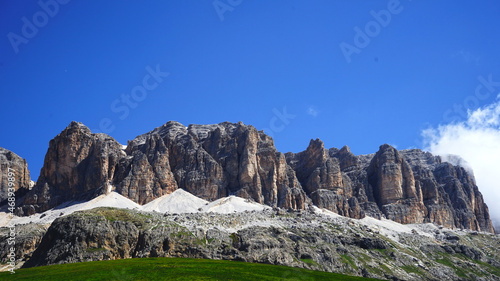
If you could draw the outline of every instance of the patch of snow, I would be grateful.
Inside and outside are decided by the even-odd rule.
[[[142,211],[154,211],[162,213],[195,213],[199,211],[197,210],[208,203],[208,201],[202,199],[191,194],[192,193],[187,192],[182,189],[178,189],[171,193],[158,198],[142,206]]]
[[[439,226],[436,225],[432,223],[422,223],[420,224],[408,224],[408,226],[413,228],[419,231],[419,234],[428,236],[433,234],[437,231],[439,230]]]
[[[127,146],[128,145],[122,145],[122,150],[126,150]]]
[[[213,212],[220,213],[224,214],[236,212],[253,211],[261,211],[265,209],[270,209],[270,207],[254,202],[252,202],[243,198],[234,196],[228,196],[230,197],[221,198],[212,202],[207,205],[202,207],[203,212]]]
[[[398,233],[411,233],[412,228],[407,225],[405,225],[389,220],[382,218],[381,220],[372,217],[366,216],[365,218],[358,220],[359,223],[368,227],[372,229],[376,229],[382,234],[388,237],[393,237],[397,239]]]
[[[366,217],[356,221],[360,224],[364,225],[373,230],[378,230],[382,234],[387,237],[391,239],[399,242],[399,234],[404,233],[409,234],[414,233],[425,236],[429,237],[433,237],[433,235],[415,226],[418,224],[401,224],[397,222],[390,220],[382,218],[381,220],[372,217],[366,216]]]
[[[107,194],[101,195],[87,202],[77,202],[73,201],[64,203],[48,211],[30,216],[22,217],[12,216],[7,212],[0,212],[0,226],[32,223],[45,224],[50,224],[57,218],[64,215],[68,215],[77,211],[87,210],[99,207],[109,207],[133,209],[149,212],[155,211],[161,213],[192,213],[211,212],[223,214],[235,213],[249,211],[262,211],[267,209],[271,209],[271,207],[256,203],[240,197],[232,196],[221,198],[212,202],[207,201],[195,196],[185,190],[180,189],[156,199],[142,206],[123,196],[118,193],[113,191],[113,186],[108,183]]]
[[[221,198],[212,202],[201,199],[182,189],[179,189],[170,194],[165,195],[150,202],[142,207],[142,211],[154,211],[162,213],[187,213],[212,212],[224,214],[236,212],[253,211],[261,211],[265,209],[271,209],[270,207],[253,202],[240,197],[232,196]]]
[[[212,218],[212,214],[209,213],[228,214],[236,213],[236,216],[245,216],[244,212],[254,212],[269,211],[273,208],[240,197],[232,196],[221,198],[212,202],[204,200],[182,189],[178,189],[170,194],[158,198],[142,206],[114,191],[112,185],[108,184],[108,194],[102,195],[86,202],[77,202],[73,201],[64,203],[46,212],[24,217],[13,216],[5,209],[0,210],[0,227],[12,225],[32,223],[43,224],[50,224],[58,217],[79,211],[92,209],[98,207],[109,207],[133,209],[147,212],[172,213],[182,214],[187,213],[203,213]],[[327,219],[331,223],[365,227],[374,232],[379,233],[399,243],[399,234],[417,234],[433,238],[439,227],[431,223],[421,224],[402,224],[386,219],[378,219],[367,216],[362,219],[351,219],[325,209],[312,206],[314,213]],[[233,232],[252,226],[275,226],[279,224],[277,220],[273,220],[269,217],[258,221],[245,219],[233,220],[219,225],[223,230]],[[208,221],[188,221],[191,227],[200,226],[207,229],[214,227],[214,222]]]
[[[313,205],[312,207],[314,211],[314,213],[319,214],[323,214],[336,219],[339,218],[343,218],[342,216],[329,210],[322,208],[316,207],[318,206]]]
[[[438,227],[431,223],[423,224],[401,224],[397,222],[383,218],[381,220],[368,216],[367,216],[362,219],[353,219],[341,216],[331,211],[313,206],[314,212],[317,214],[322,214],[330,217],[336,220],[337,223],[345,223],[347,222],[366,227],[375,232],[377,232],[395,241],[399,242],[399,234],[405,233],[408,234],[415,233],[429,237],[433,237],[433,231]]]
[[[101,195],[87,202],[81,204],[84,204],[80,210],[87,210],[92,209],[98,207],[113,207],[117,208],[136,209],[142,209],[141,205],[140,205],[125,197],[116,192],[112,192],[106,195]]]
[[[133,209],[141,209],[140,205],[125,197],[115,192],[112,192],[108,194],[99,196],[89,201],[83,202],[76,202],[74,201],[66,202],[50,210],[45,211],[45,212],[23,217],[13,216],[4,212],[0,213],[0,227],[11,225],[34,223],[41,224],[50,224],[57,218],[64,215],[68,215],[77,211],[92,209],[98,207],[111,207]]]

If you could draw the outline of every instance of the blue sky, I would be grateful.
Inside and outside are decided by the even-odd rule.
[[[1,0],[0,6],[0,91],[2,98],[0,117],[0,145],[27,159],[34,181],[38,176],[49,141],[74,120],[82,122],[94,131],[107,132],[122,144],[173,119],[186,125],[242,121],[272,134],[279,152],[299,152],[306,148],[311,138],[321,138],[327,148],[348,145],[355,154],[375,153],[381,144],[390,143],[400,149],[426,146],[421,134],[423,130],[467,119],[467,114],[460,108],[473,110],[494,103],[500,87],[493,82],[500,81],[500,4],[496,1],[259,1],[238,0],[202,1],[85,1],[71,0],[11,1]],[[358,51],[345,56],[341,44],[352,46]],[[477,86],[490,79],[491,94],[486,86],[476,95]]]

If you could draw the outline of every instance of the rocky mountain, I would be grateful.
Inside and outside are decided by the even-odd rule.
[[[14,184],[10,184],[18,194],[23,194],[29,190],[32,186],[32,184],[28,167],[26,160],[11,151],[0,147],[0,202],[7,200],[8,196],[9,182]],[[9,176],[9,172],[13,172],[14,175],[11,177]],[[14,180],[9,180],[10,177]]]
[[[382,145],[377,153],[370,155],[354,156],[346,145],[340,150],[333,148],[326,150],[321,140],[312,140],[306,150],[297,154],[287,153],[287,161],[295,171],[305,191],[315,205],[353,218],[361,218],[367,215],[378,218],[383,217],[402,223],[421,223],[430,222],[450,228],[462,228],[494,232],[487,207],[472,175],[462,167],[453,165],[447,162],[442,162],[441,158],[417,149],[399,151],[387,144]]]
[[[66,201],[77,199],[89,199],[106,192],[108,180],[114,173],[120,159],[127,155],[122,151],[122,146],[112,138],[104,134],[92,134],[89,128],[80,123],[72,122],[69,126],[53,139],[49,143],[43,166],[36,184],[24,198],[20,206],[15,213],[19,215],[30,215],[50,209]]]
[[[163,126],[130,141],[125,149],[111,137],[103,134],[92,134],[88,128],[77,122],[73,122],[50,142],[42,171],[36,185],[23,201],[17,211],[17,215],[28,215],[38,212],[42,212],[68,200],[94,197],[107,192],[116,191],[140,204],[145,204],[180,187],[203,199],[212,200],[232,194],[272,206],[296,209],[304,209],[309,200],[302,189],[293,171],[287,164],[284,155],[276,150],[271,138],[253,127],[240,124],[223,123],[216,125],[191,125],[187,128],[178,122],[169,122]]]
[[[114,191],[140,204],[145,204],[163,195],[181,188],[199,197],[210,201],[230,195],[235,195],[274,207],[296,210],[303,210],[312,204],[351,218],[362,218],[366,215],[378,218],[384,217],[402,223],[434,223],[450,228],[462,228],[481,231],[494,232],[486,205],[472,175],[463,168],[443,161],[438,157],[415,149],[399,151],[388,145],[382,145],[376,154],[355,156],[348,147],[325,149],[322,140],[312,140],[304,152],[283,154],[275,148],[272,138],[250,126],[226,122],[212,125],[192,125],[188,127],[172,121],[128,142],[126,148],[106,134],[94,134],[81,123],[73,122],[50,142],[43,167],[37,183],[18,204],[16,215],[29,215],[42,212],[69,200],[85,200]]]

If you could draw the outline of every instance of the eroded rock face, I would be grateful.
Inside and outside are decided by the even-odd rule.
[[[102,217],[87,217],[73,216],[59,219],[48,229],[42,240],[40,245],[31,258],[23,265],[26,267],[38,266],[63,262],[81,262],[91,260],[98,260],[122,258],[131,258],[137,242],[139,234],[138,228],[132,222],[126,221],[111,222]],[[107,251],[100,251],[103,249],[107,249]]]
[[[287,153],[287,160],[290,165],[296,172],[299,180],[307,194],[311,198],[313,203],[321,208],[325,208],[345,216],[356,218],[360,218],[364,217],[364,213],[357,199],[353,195],[353,191],[351,182],[349,178],[341,172],[341,166],[352,164],[352,161],[346,164],[335,157],[331,157],[330,154],[336,152],[326,150],[322,141],[318,139],[311,141],[306,151],[295,154]],[[345,153],[345,149],[338,153]]]
[[[451,228],[462,228],[493,232],[488,210],[471,174],[461,167],[442,162],[440,158],[418,150],[398,151],[389,145],[382,145],[376,154],[354,156],[349,147],[325,149],[323,142],[318,139],[312,141],[304,152],[282,154],[276,150],[272,138],[250,126],[239,123],[224,123],[209,125],[192,125],[188,127],[172,121],[128,142],[126,149],[112,138],[104,134],[94,134],[81,123],[73,122],[50,142],[42,171],[35,187],[28,192],[16,211],[18,215],[28,215],[47,210],[69,200],[87,200],[114,190],[140,204],[144,204],[180,188],[209,201],[230,195],[235,195],[274,207],[289,209],[306,209],[310,203],[351,218],[362,218],[367,215],[377,218],[384,217],[402,223],[414,223],[431,222]],[[24,160],[16,160],[25,172],[19,186],[26,186],[29,175]]]
[[[46,232],[48,227],[35,224],[26,224],[22,225],[18,225],[14,228],[4,227],[0,229],[0,262],[4,264],[8,262],[10,258],[9,255],[11,253],[10,249],[15,247],[15,256],[18,262],[22,262],[29,259],[40,244],[43,237]],[[11,231],[15,231],[15,237],[11,236]]]
[[[360,165],[360,160],[351,152],[349,146],[345,146],[340,149],[340,151],[331,153],[332,156],[335,156],[335,158],[339,159],[340,165],[340,167],[342,171],[346,171],[352,168],[355,168]]]
[[[369,183],[373,188],[374,196],[380,208],[387,218],[402,223],[408,223],[423,222],[426,212],[422,199],[421,191],[415,187],[415,181],[411,167],[395,148],[388,145],[382,145],[373,158],[368,168],[367,172]]]
[[[169,154],[169,150],[161,137],[156,135],[144,141],[144,144],[132,141],[127,148],[127,156],[121,159],[116,169],[116,174],[113,183],[116,187],[116,191],[138,203],[144,204],[165,194],[171,193],[177,189],[177,185],[170,167]]]
[[[0,147],[0,202],[8,199],[9,182],[12,182],[11,186],[13,187],[15,191],[20,191],[27,192],[31,187],[31,179],[26,160],[11,151]],[[9,171],[14,173],[13,181],[9,181]]]
[[[428,211],[427,218],[423,221],[437,223],[451,228],[455,227],[483,231],[494,232],[487,205],[484,202],[482,195],[479,191],[472,174],[462,167],[453,165],[447,162],[442,162],[441,157],[433,155],[427,152],[425,153],[417,149],[401,151],[401,153],[412,167],[418,185],[422,192],[422,199]]]
[[[253,127],[244,125],[242,123],[234,124],[227,122],[214,125],[191,125],[187,128],[178,122],[169,122],[163,126],[138,137],[129,143],[126,151],[129,156],[124,158],[120,163],[114,183],[118,192],[142,204],[149,202],[165,193],[169,193],[178,188],[182,188],[195,195],[204,199],[213,200],[230,195],[251,199],[259,203],[287,208],[304,209],[308,199],[295,176],[294,172],[287,164],[284,155],[277,151],[271,138]],[[153,193],[143,195],[142,188]]]
[[[42,212],[70,200],[83,200],[93,198],[108,191],[108,182],[112,180],[119,159],[125,156],[120,144],[110,137],[104,134],[92,134],[88,128],[81,123],[73,122],[50,142],[41,172],[36,184],[23,201],[21,207],[16,210],[18,215],[30,215],[37,212]]]
[[[480,230],[489,230],[493,228],[490,221],[488,209],[484,201],[482,196],[479,192],[474,180],[471,176],[464,168],[452,165],[448,163],[443,163],[438,166],[434,172],[437,182],[442,185],[444,190],[449,198],[449,205],[454,211],[455,224],[467,229]]]
[[[386,144],[381,146],[377,154],[355,156],[346,145],[341,150],[335,149],[325,150],[320,140],[312,141],[306,151],[294,154],[287,152],[287,161],[295,171],[304,189],[314,204],[352,218],[360,218],[366,215],[378,218],[384,217],[402,223],[422,223],[431,222],[451,228],[463,228],[490,232],[494,232],[487,208],[472,176],[464,168],[447,163],[442,163],[441,158],[417,149],[400,151]]]
[[[235,124],[227,122],[214,125],[191,125],[187,128],[178,122],[170,122],[129,142],[126,150],[112,138],[104,134],[94,134],[81,123],[73,122],[50,142],[41,173],[36,185],[27,195],[16,211],[18,215],[29,215],[47,210],[69,200],[87,200],[114,190],[140,204],[145,204],[161,196],[172,192],[178,188],[182,188],[199,197],[209,200],[213,200],[230,195],[235,195],[275,207],[298,209],[304,209],[310,200],[305,193],[283,154],[277,151],[271,138],[253,127],[241,123]]]
[[[416,199],[417,195],[415,189],[415,182],[412,171],[409,165],[401,156],[396,149],[388,145],[383,145],[373,158],[368,169],[368,173],[370,184],[375,187],[374,192],[378,203],[382,206],[388,204],[400,202],[401,200],[408,199]]]

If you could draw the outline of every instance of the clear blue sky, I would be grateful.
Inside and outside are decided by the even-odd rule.
[[[49,0],[41,0],[45,9],[35,1],[0,0],[0,84],[1,102],[0,121],[0,145],[27,159],[34,181],[38,176],[49,141],[74,120],[82,122],[93,130],[98,130],[102,121],[107,132],[122,144],[173,119],[184,124],[205,124],[242,121],[272,134],[279,151],[299,152],[306,148],[311,138],[321,138],[327,147],[341,147],[347,144],[355,154],[374,153],[383,142],[395,145],[400,149],[422,146],[421,133],[423,129],[467,116],[446,112],[475,94],[479,75],[500,82],[500,3],[496,1],[379,1],[256,1],[242,0],[199,1],[91,1],[73,0],[63,4]],[[469,109],[491,103],[495,97],[483,95],[477,104],[468,104]],[[342,42],[358,49],[347,58],[340,47]],[[369,42],[356,38],[357,28],[370,32]],[[287,120],[287,125],[277,115],[286,107],[287,114],[296,116]],[[148,75],[158,67],[163,74],[155,79]],[[378,13],[383,23],[375,23],[371,11]]]

